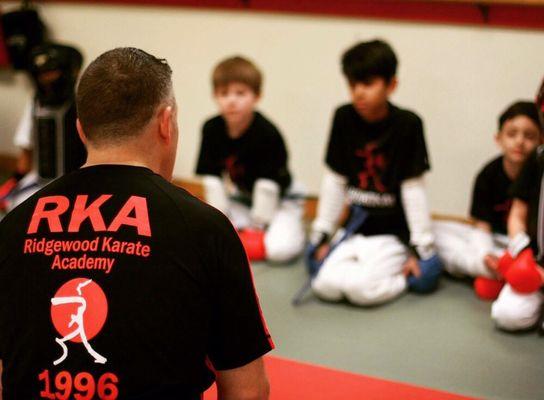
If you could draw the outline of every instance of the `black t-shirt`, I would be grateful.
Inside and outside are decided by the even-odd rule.
[[[233,227],[223,215],[144,167],[101,165],[74,171],[51,183],[9,214],[0,224],[0,358],[3,362],[4,400],[20,400],[44,398],[71,398],[92,389],[96,395],[82,398],[135,399],[196,399],[214,380],[213,368],[220,370],[241,367],[268,352],[273,346],[260,311],[246,255]]]
[[[228,134],[225,120],[221,116],[217,116],[205,122],[202,132],[202,139],[196,173],[200,175],[209,175],[222,176],[223,172],[228,173],[233,183],[246,195],[251,195],[255,183],[260,177],[275,181],[280,187],[283,194],[291,182],[291,176],[287,167],[288,159],[287,150],[281,135],[276,127],[259,112],[255,112],[253,121],[249,127],[239,138],[233,139]]]
[[[520,199],[528,204],[528,219],[527,224],[528,234],[532,240],[532,245],[535,251],[537,250],[537,245],[539,238],[538,227],[539,207],[544,206],[544,199],[541,193],[542,189],[542,181],[544,174],[544,147],[542,146],[529,156],[522,169],[521,173],[512,186],[511,191],[512,197]],[[544,232],[540,232],[540,240],[544,242]]]
[[[400,185],[404,180],[420,176],[430,168],[427,153],[421,119],[414,113],[389,104],[389,112],[386,118],[376,123],[369,123],[360,116],[350,103],[337,109],[334,118],[326,156],[326,163],[332,170],[348,178],[348,198],[351,204],[363,206],[367,210],[369,215],[358,232],[365,235],[392,234],[396,235],[405,242],[409,241],[409,231],[400,197]]]
[[[493,232],[507,234],[507,219],[511,207],[512,201],[509,191],[513,181],[506,175],[503,164],[503,157],[499,156],[487,164],[480,172],[477,176],[474,184],[471,209],[470,213],[472,217],[490,224]]]

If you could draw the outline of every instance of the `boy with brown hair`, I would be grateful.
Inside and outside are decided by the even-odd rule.
[[[220,114],[206,121],[202,130],[202,139],[196,173],[203,176],[206,201],[227,215],[237,229],[251,259],[266,259],[277,262],[286,262],[300,254],[304,245],[304,233],[302,221],[303,211],[300,195],[294,195],[292,178],[288,168],[288,156],[286,146],[278,129],[259,112],[255,110],[261,95],[262,75],[258,68],[246,58],[235,56],[221,61],[215,68],[212,75],[213,95],[219,109]]]

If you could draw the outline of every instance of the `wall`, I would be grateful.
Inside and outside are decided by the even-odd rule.
[[[174,84],[180,108],[179,119],[182,134],[175,174],[179,178],[192,178],[198,149],[201,123],[215,111],[209,81],[210,71],[219,59],[234,54],[243,54],[255,60],[265,73],[264,95],[260,107],[282,130],[291,153],[291,167],[298,179],[306,183],[312,193],[317,193],[322,170],[322,160],[333,109],[349,98],[339,67],[339,57],[346,48],[357,41],[380,37],[392,43],[400,60],[399,77],[400,85],[392,101],[416,111],[423,117],[433,168],[428,180],[431,205],[434,212],[466,214],[474,174],[496,151],[493,139],[498,113],[513,100],[533,97],[543,73],[544,54],[541,50],[544,37],[543,31],[515,30],[392,22],[372,20],[225,11],[214,11],[168,7],[106,6],[49,3],[41,7],[42,15],[56,39],[77,45],[82,49],[88,62],[105,50],[118,46],[137,46],[168,60],[174,71]],[[24,104],[32,90],[23,75],[1,72],[0,77],[0,152],[16,152],[11,143],[11,138]]]

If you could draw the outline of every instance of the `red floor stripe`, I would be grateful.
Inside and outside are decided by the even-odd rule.
[[[276,357],[268,356],[265,360],[271,387],[271,393],[270,400],[400,400],[474,400],[473,398],[401,383],[374,378],[313,365]],[[215,385],[204,394],[204,400],[216,400],[216,394]]]

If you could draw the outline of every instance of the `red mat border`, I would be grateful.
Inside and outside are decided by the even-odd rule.
[[[271,400],[357,400],[361,399],[369,400],[475,400],[476,398],[411,384],[367,376],[350,372],[276,356],[265,356],[265,362],[271,385]],[[204,400],[210,400],[215,399],[216,390],[213,386],[204,396]],[[331,394],[332,390],[336,394]]]

